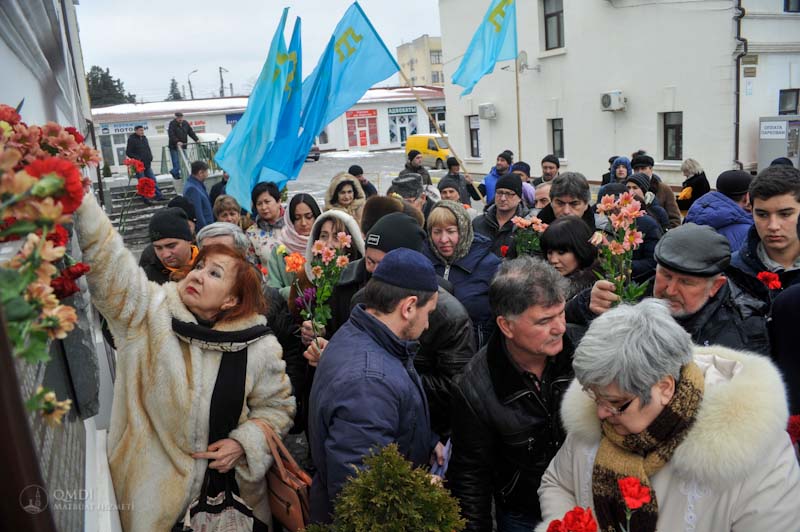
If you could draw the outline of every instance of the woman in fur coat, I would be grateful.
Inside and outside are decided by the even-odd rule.
[[[543,532],[552,520],[561,518],[575,506],[591,507],[602,532],[613,531],[626,524],[627,497],[623,497],[619,481],[631,477],[649,489],[649,498],[641,497],[642,506],[633,511],[629,529],[637,531],[749,532],[759,530],[797,530],[800,522],[800,469],[786,430],[789,415],[782,378],[768,358],[717,346],[693,347],[689,334],[673,320],[666,305],[655,299],[647,299],[634,306],[622,305],[595,319],[576,350],[573,361],[576,379],[565,394],[561,411],[567,439],[545,472],[538,493],[544,519],[538,530]]]
[[[338,174],[332,179],[325,196],[325,211],[334,210],[341,210],[353,217],[360,226],[363,208],[366,201],[366,197],[358,179],[347,173],[343,172]]]
[[[295,407],[279,344],[266,325],[263,298],[257,273],[238,253],[225,246],[209,245],[201,251],[193,269],[180,281],[159,285],[149,282],[92,194],[86,194],[74,224],[84,260],[92,267],[87,276],[93,304],[106,317],[117,344],[117,372],[108,441],[108,460],[118,504],[131,509],[119,512],[125,532],[169,531],[182,516],[191,502],[199,496],[207,469],[223,475],[232,471],[242,497],[262,522],[271,521],[264,477],[272,463],[265,437],[254,419],[264,420],[282,437],[290,428]],[[233,368],[235,374],[245,378],[227,381],[221,368]],[[218,416],[218,393],[231,400]],[[225,391],[237,385],[238,394]],[[224,418],[224,424],[212,422]]]

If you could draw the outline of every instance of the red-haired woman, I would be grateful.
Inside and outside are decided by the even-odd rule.
[[[125,532],[170,530],[199,495],[208,473],[211,496],[227,483],[236,482],[241,497],[264,523],[270,520],[264,477],[272,462],[262,429],[251,420],[264,420],[281,436],[291,427],[295,406],[278,342],[267,328],[259,276],[241,255],[225,246],[209,245],[201,251],[192,269],[182,273],[180,281],[159,285],[149,282],[92,194],[87,194],[76,218],[76,229],[84,260],[92,267],[87,277],[94,305],[106,317],[117,344],[117,374],[108,440],[108,458],[117,501],[133,510],[119,512]]]

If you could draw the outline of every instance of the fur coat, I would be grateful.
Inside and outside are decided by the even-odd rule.
[[[362,213],[366,199],[365,194],[358,179],[351,175],[346,173],[340,173],[332,179],[325,196],[325,211],[338,210],[345,212],[354,218],[360,227]],[[333,196],[338,186],[345,181],[352,183],[354,194],[354,200],[347,206],[343,206],[336,203],[336,199]]]
[[[667,464],[650,479],[657,496],[659,509],[658,530],[673,532],[683,531],[710,532],[750,532],[760,530],[797,530],[800,517],[800,469],[786,430],[788,415],[784,385],[777,370],[767,358],[718,346],[695,347],[695,361],[704,373],[705,391],[694,425]],[[594,461],[602,433],[595,403],[585,394],[577,380],[573,382],[563,399],[562,418],[568,434],[566,441],[545,472],[538,492],[544,521],[537,530],[543,532],[553,519],[560,519],[575,506],[593,506],[591,483]]]
[[[199,495],[208,460],[193,459],[191,453],[206,450],[208,445],[210,401],[222,355],[221,349],[240,350],[244,345],[196,345],[182,342],[172,330],[172,319],[197,324],[196,318],[182,303],[175,282],[158,285],[149,281],[92,195],[86,195],[78,213],[75,226],[84,261],[92,267],[87,276],[93,303],[107,319],[117,345],[117,371],[108,440],[108,459],[117,502],[130,507],[130,511],[120,511],[120,518],[125,532],[168,531],[182,515],[191,501]],[[272,334],[256,338],[248,346],[245,398],[238,427],[228,435],[242,444],[245,454],[236,466],[236,476],[242,496],[261,519],[270,519],[264,477],[272,462],[263,434],[256,424],[247,422],[251,418],[264,419],[282,436],[290,429],[295,405],[280,346]],[[266,323],[263,316],[257,315],[237,322],[218,324],[213,328],[222,331],[238,331]]]

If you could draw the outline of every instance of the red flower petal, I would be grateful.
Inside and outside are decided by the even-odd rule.
[[[59,195],[54,197],[55,200],[62,204],[64,214],[72,214],[80,205],[82,201],[84,193],[81,174],[77,166],[69,161],[55,157],[51,157],[46,159],[39,159],[35,160],[25,167],[25,172],[32,177],[40,178],[45,175],[52,174],[58,175],[64,181],[64,189]]]
[[[651,498],[649,487],[643,486],[638,478],[634,477],[626,477],[618,481],[619,487],[626,504],[630,510],[634,510],[650,502]]]

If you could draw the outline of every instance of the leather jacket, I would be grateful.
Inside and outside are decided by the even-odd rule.
[[[467,531],[491,532],[492,528],[492,500],[505,511],[516,511],[535,516],[541,515],[536,494],[543,474],[566,437],[560,417],[560,407],[563,396],[573,379],[572,358],[579,331],[568,326],[561,353],[548,359],[538,388],[530,376],[522,374],[512,362],[507,352],[502,333],[496,329],[485,347],[479,351],[457,380],[453,395],[453,430],[452,435],[453,451],[447,476],[448,487],[459,500],[463,517],[467,520]]]

